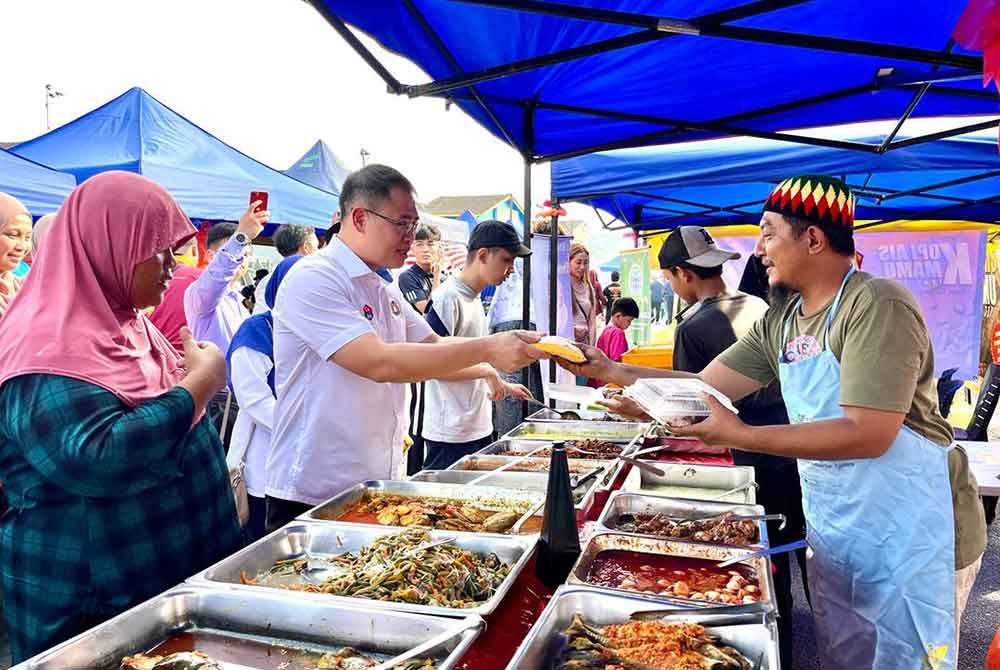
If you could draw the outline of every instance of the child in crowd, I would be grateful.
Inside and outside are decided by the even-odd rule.
[[[613,361],[618,362],[622,361],[622,356],[629,348],[625,330],[629,328],[633,320],[639,317],[639,308],[634,299],[625,297],[616,300],[611,309],[611,318],[598,339],[596,345],[604,354]],[[588,385],[596,388],[604,385],[603,380],[589,379]]]

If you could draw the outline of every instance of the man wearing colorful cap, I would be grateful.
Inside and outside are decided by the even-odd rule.
[[[846,184],[832,177],[807,175],[785,179],[766,200],[756,254],[763,260],[774,299],[771,309],[748,333],[697,376],[736,401],[778,379],[792,426],[749,426],[711,397],[706,400],[713,414],[705,421],[677,432],[746,451],[797,457],[811,554],[809,577],[819,653],[824,670],[955,668],[957,660],[956,629],[985,546],[985,522],[965,453],[953,445],[951,428],[938,412],[932,345],[918,302],[901,284],[858,271],[854,265],[853,196]],[[611,365],[590,348],[584,372],[626,385],[650,371]]]
[[[707,230],[696,226],[681,226],[668,236],[658,254],[659,265],[669,286],[688,306],[677,315],[672,359],[674,370],[698,374],[741,337],[745,336],[768,310],[768,305],[763,299],[727,287],[722,277],[724,262],[740,259],[739,253],[718,247]],[[805,534],[800,485],[795,459],[774,455],[735,451],[735,464],[754,467],[756,480],[759,485],[757,500],[769,514],[783,514],[786,521],[768,523],[768,537],[773,546],[801,540]],[[795,554],[782,554],[772,557],[782,665],[790,667],[792,663],[792,594],[791,557],[796,555],[805,575],[805,552],[801,550]],[[742,420],[752,425],[788,424],[788,420],[778,383],[773,383],[735,403]]]

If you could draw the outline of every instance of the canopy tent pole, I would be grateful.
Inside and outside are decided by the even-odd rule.
[[[411,97],[439,95],[446,92],[544,67],[643,44],[653,41],[675,37],[677,33],[664,32],[655,28],[648,28],[633,33],[514,62],[481,70],[461,76],[447,78],[420,85],[404,86],[404,91]],[[747,18],[804,3],[810,0],[755,0],[755,1],[726,10],[703,15],[693,20],[710,25],[715,25]]]
[[[883,57],[888,59],[949,66],[974,72],[982,72],[983,62],[981,57],[849,39],[794,33],[726,24],[712,25],[696,19],[688,20],[588,7],[573,6],[539,0],[452,0],[457,2],[585,20],[636,27],[693,36],[707,36],[781,46],[791,46],[858,55]]]
[[[915,189],[891,192],[886,195],[882,195],[877,198],[879,205],[883,201],[900,197],[912,195],[917,195],[923,197],[927,196],[926,191],[964,184],[996,176],[1000,176],[1000,170],[993,170],[977,175],[972,175],[943,182],[928,185]],[[968,203],[968,199],[958,199],[967,201]]]
[[[928,81],[921,84],[920,87],[914,94],[892,131],[888,134],[879,147],[882,152],[886,151],[890,146],[897,135],[920,101],[931,87],[932,82]],[[951,52],[954,47],[955,43],[953,39],[949,39],[943,51],[947,52]],[[936,65],[931,68],[931,72],[938,72],[941,67]],[[871,179],[870,173],[867,181]]]
[[[401,94],[403,90],[403,86],[387,69],[378,59],[354,34],[347,25],[322,2],[318,0],[308,0],[310,5],[325,19],[358,54],[386,83],[390,93]]]
[[[555,199],[552,203],[553,211],[551,219],[550,239],[549,296],[549,334],[554,336],[557,332],[557,297],[558,289],[557,274],[558,270],[559,216],[559,200]],[[557,377],[557,371],[555,362],[550,360],[549,367],[549,384],[555,384]],[[550,406],[555,407],[555,401],[550,399]],[[572,318],[572,311],[570,317]]]

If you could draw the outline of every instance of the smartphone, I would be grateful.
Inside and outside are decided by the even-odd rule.
[[[252,205],[255,201],[260,201],[261,203],[254,211],[268,210],[268,193],[263,191],[250,191],[249,203]]]

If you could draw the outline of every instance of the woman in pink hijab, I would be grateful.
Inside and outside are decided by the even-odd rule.
[[[226,382],[224,358],[214,345],[195,342],[185,331],[183,359],[140,311],[159,303],[175,268],[172,251],[196,233],[194,227],[166,191],[146,178],[131,173],[111,172],[92,177],[72,193],[54,221],[60,233],[48,238],[0,326],[0,474],[11,509],[0,524],[0,554],[6,618],[14,663],[20,662],[172,586],[238,548],[240,532],[221,445],[204,412],[206,404]]]
[[[22,281],[13,275],[13,271],[21,262],[31,249],[32,227],[32,219],[26,208],[15,198],[5,193],[0,192],[0,318],[2,318],[20,287]]]

